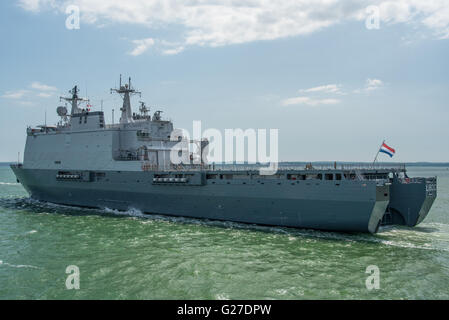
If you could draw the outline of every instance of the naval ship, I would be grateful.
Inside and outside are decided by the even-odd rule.
[[[106,124],[103,112],[81,107],[86,100],[78,96],[79,90],[76,85],[70,92],[70,96],[60,98],[71,105],[71,111],[62,105],[56,109],[61,119],[56,126],[28,127],[23,162],[11,166],[17,178],[33,199],[59,204],[95,208],[107,208],[121,210],[137,209],[145,213],[276,226],[348,232],[365,232],[376,233],[381,225],[403,225],[412,227],[422,222],[427,215],[437,195],[436,178],[409,178],[404,165],[395,166],[369,165],[361,166],[342,165],[317,168],[310,164],[304,167],[290,167],[280,166],[276,174],[266,175],[256,168],[224,166],[220,168],[203,161],[202,153],[207,151],[208,141],[187,141],[182,135],[173,140],[174,123],[161,117],[162,111],[157,111],[151,116],[147,107],[142,102],[137,113],[132,112],[130,96],[140,93],[131,86],[131,79],[123,85],[120,77],[120,86],[110,91],[119,94],[124,99],[119,123]],[[190,155],[190,163],[180,165],[171,163],[170,151],[182,141],[197,144],[200,157]]]

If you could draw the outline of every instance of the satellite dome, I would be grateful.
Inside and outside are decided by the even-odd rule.
[[[67,108],[63,106],[59,106],[57,109],[57,114],[62,117],[66,116],[68,111],[67,112]]]

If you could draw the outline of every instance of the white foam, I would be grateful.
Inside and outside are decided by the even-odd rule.
[[[216,295],[216,299],[219,300],[229,300],[229,298],[226,294],[222,293],[220,293]]]
[[[126,211],[122,211],[115,209],[111,209],[106,207],[102,210],[103,212],[118,215],[122,215],[134,217],[145,217],[145,215],[141,210],[134,208],[130,208]]]
[[[18,183],[14,183],[4,182],[0,182],[0,185],[7,185],[12,186],[21,185]]]
[[[275,291],[277,292],[276,293],[280,294],[278,295],[283,295],[287,294],[288,291],[285,289],[279,289]]]
[[[30,265],[16,265],[4,262],[1,259],[0,262],[0,266],[8,266],[14,268],[26,268],[39,269],[38,267]]]

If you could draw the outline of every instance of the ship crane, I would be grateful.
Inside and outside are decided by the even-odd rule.
[[[71,115],[77,114],[82,112],[82,111],[79,107],[79,102],[89,102],[89,100],[88,99],[80,98],[78,96],[79,90],[77,86],[76,86],[71,90],[68,92],[72,94],[72,97],[60,97],[60,101],[64,100],[65,101],[70,102],[72,107],[70,116]]]
[[[120,74],[120,83],[119,88],[111,89],[111,95],[114,91],[115,92],[119,94],[123,97],[123,105],[121,109],[120,109],[122,112],[120,120],[120,123],[124,124],[127,123],[133,122],[132,110],[131,107],[130,96],[134,94],[139,94],[137,95],[141,96],[141,92],[139,92],[133,89],[131,85],[131,78],[129,78],[129,83],[124,85],[122,85],[122,78]]]

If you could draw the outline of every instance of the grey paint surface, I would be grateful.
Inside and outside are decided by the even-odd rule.
[[[58,170],[30,170],[18,167],[13,167],[16,176],[34,199],[62,204],[92,207],[106,207],[119,210],[138,209],[142,212],[232,221],[268,225],[341,231],[375,232],[389,202],[389,186],[377,186],[376,182],[364,181],[297,181],[270,179],[262,182],[239,180],[235,180],[212,184],[209,179],[204,185],[161,185],[153,184],[153,172],[106,172],[99,182],[95,177],[90,181],[57,181]]]

